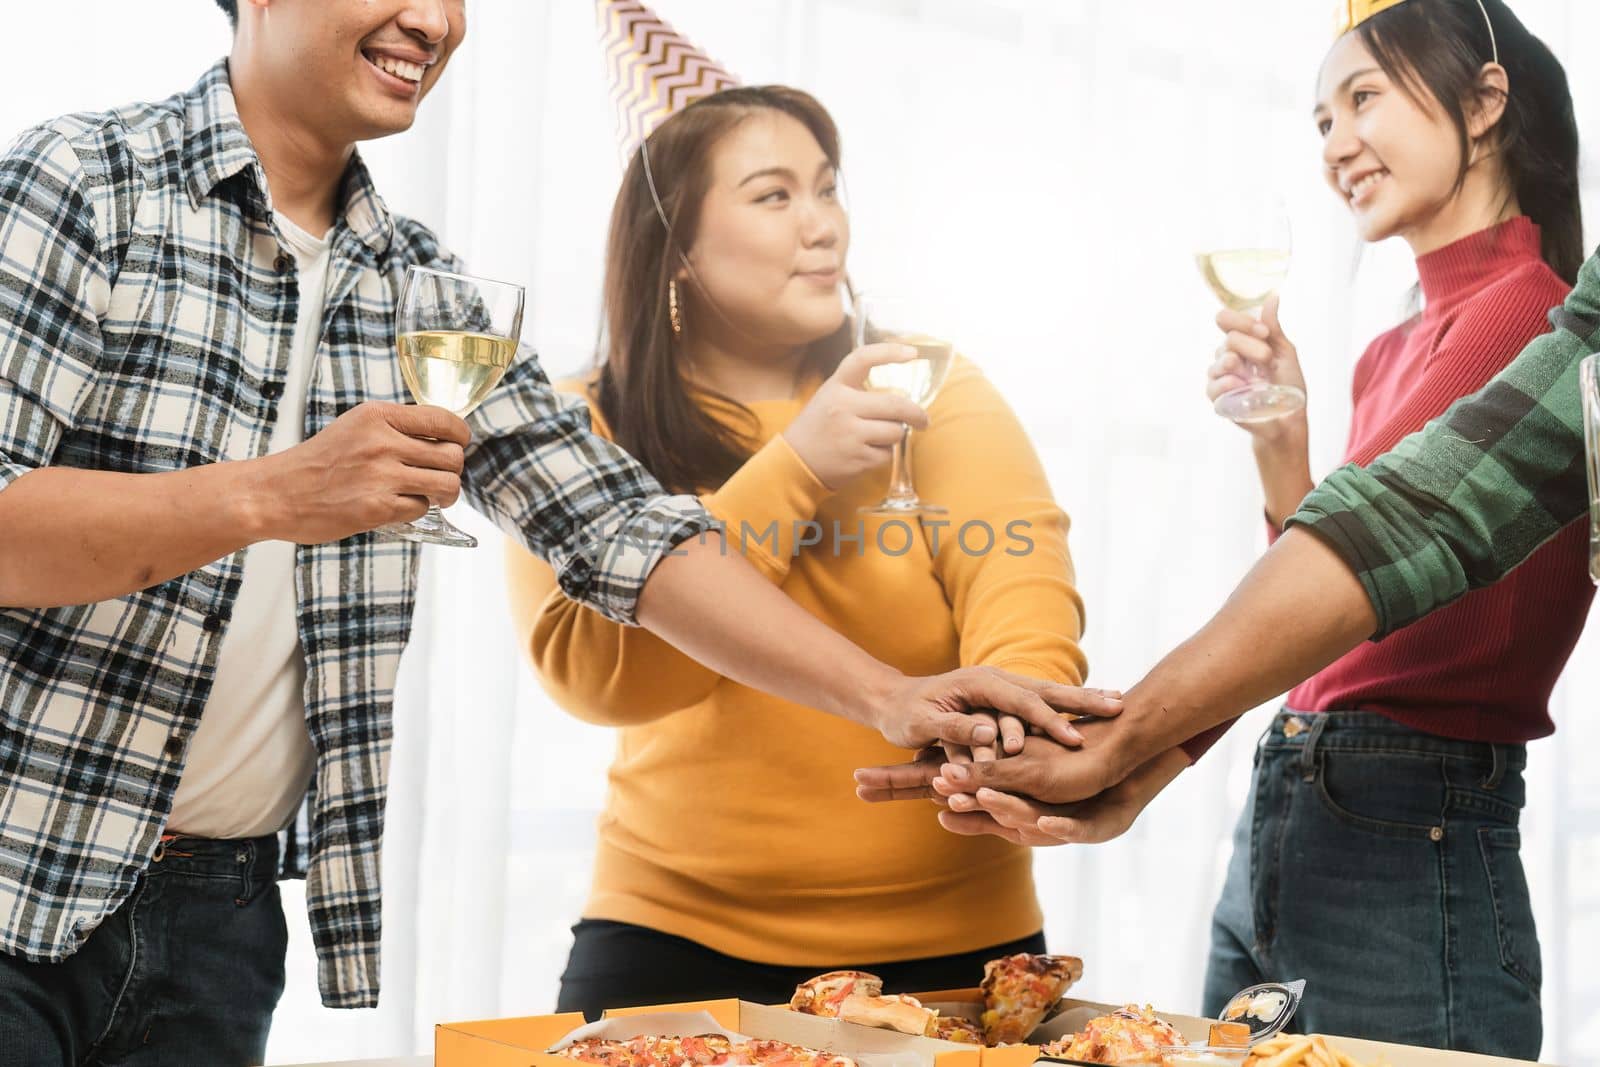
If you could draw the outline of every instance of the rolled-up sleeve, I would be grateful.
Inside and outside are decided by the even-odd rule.
[[[1567,302],[1550,314],[1555,330],[1536,339],[1480,392],[1464,399],[1365,468],[1351,465],[1334,472],[1307,496],[1288,524],[1304,526],[1334,548],[1361,581],[1379,619],[1378,639],[1475,589],[1497,582],[1588,508],[1579,365],[1600,339],[1600,265],[1591,258]]]
[[[637,601],[651,571],[681,544],[712,529],[713,518],[693,495],[668,495],[634,459],[616,445],[592,433],[587,408],[582,399],[556,393],[531,349],[523,347],[505,381],[469,419],[475,439],[466,456],[462,491],[470,502],[554,569],[563,593],[618,623],[636,624]]]

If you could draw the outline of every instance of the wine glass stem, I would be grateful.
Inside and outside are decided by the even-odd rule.
[[[1264,365],[1243,359],[1244,377],[1252,384],[1266,381],[1270,379],[1270,365]],[[1246,313],[1259,324],[1262,317],[1262,305],[1258,304],[1250,308]]]
[[[903,425],[900,440],[893,445],[891,466],[892,470],[888,496],[889,500],[912,500],[916,498],[910,467],[910,440],[911,430],[909,425]]]

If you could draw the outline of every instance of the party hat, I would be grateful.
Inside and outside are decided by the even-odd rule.
[[[617,111],[617,136],[624,163],[666,118],[694,101],[739,84],[731,74],[697,48],[639,0],[596,0],[598,20],[613,102]]]
[[[1406,0],[1336,0],[1335,9],[1336,36],[1340,36],[1383,11],[1408,1]]]
[[[1336,37],[1341,36],[1379,13],[1398,6],[1409,0],[1336,0],[1335,13]],[[1477,6],[1484,19],[1490,45],[1490,53],[1494,62],[1499,63],[1498,43],[1493,21],[1483,0],[1477,0]]]

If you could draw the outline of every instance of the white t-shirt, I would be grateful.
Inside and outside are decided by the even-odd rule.
[[[188,756],[167,825],[168,832],[225,840],[276,833],[292,818],[314,771],[315,752],[306,727],[303,690],[306,669],[296,622],[295,544],[268,540],[250,546],[245,553],[241,586],[219,654],[214,686],[188,750]],[[329,257],[329,240],[315,238],[279,213],[275,220],[297,265],[299,302],[287,375],[268,451],[278,453],[302,442],[310,372],[320,343]]]

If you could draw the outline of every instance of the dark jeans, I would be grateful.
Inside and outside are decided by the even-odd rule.
[[[1205,986],[1205,1012],[1216,1016],[1232,992],[1259,981],[1304,978],[1308,984],[1294,1029],[1536,1060],[1541,1047],[1540,951],[1519,851],[1518,817],[1524,803],[1525,747],[1453,741],[1418,732],[1374,714],[1355,712],[1300,715],[1279,713],[1257,747],[1254,785],[1238,827],[1226,884],[1213,918],[1212,946]]]
[[[278,849],[276,837],[231,841],[178,838],[141,877],[131,898],[99,926],[73,956],[59,963],[35,963],[0,953],[0,1062],[39,1067],[192,1067],[197,1064],[231,1067],[262,1063],[273,1010],[283,990],[287,935],[277,884]]]
[[[964,954],[888,963],[863,964],[843,962],[836,965],[794,967],[759,963],[727,956],[687,939],[631,924],[584,919],[573,928],[574,944],[561,984],[558,1011],[582,1011],[592,1021],[608,1008],[736,997],[762,1004],[788,1003],[798,984],[823,972],[842,969],[863,970],[883,977],[887,991],[911,993],[974,987],[981,981],[986,961],[1017,952],[1043,953],[1046,947],[1042,933],[1018,941]]]

